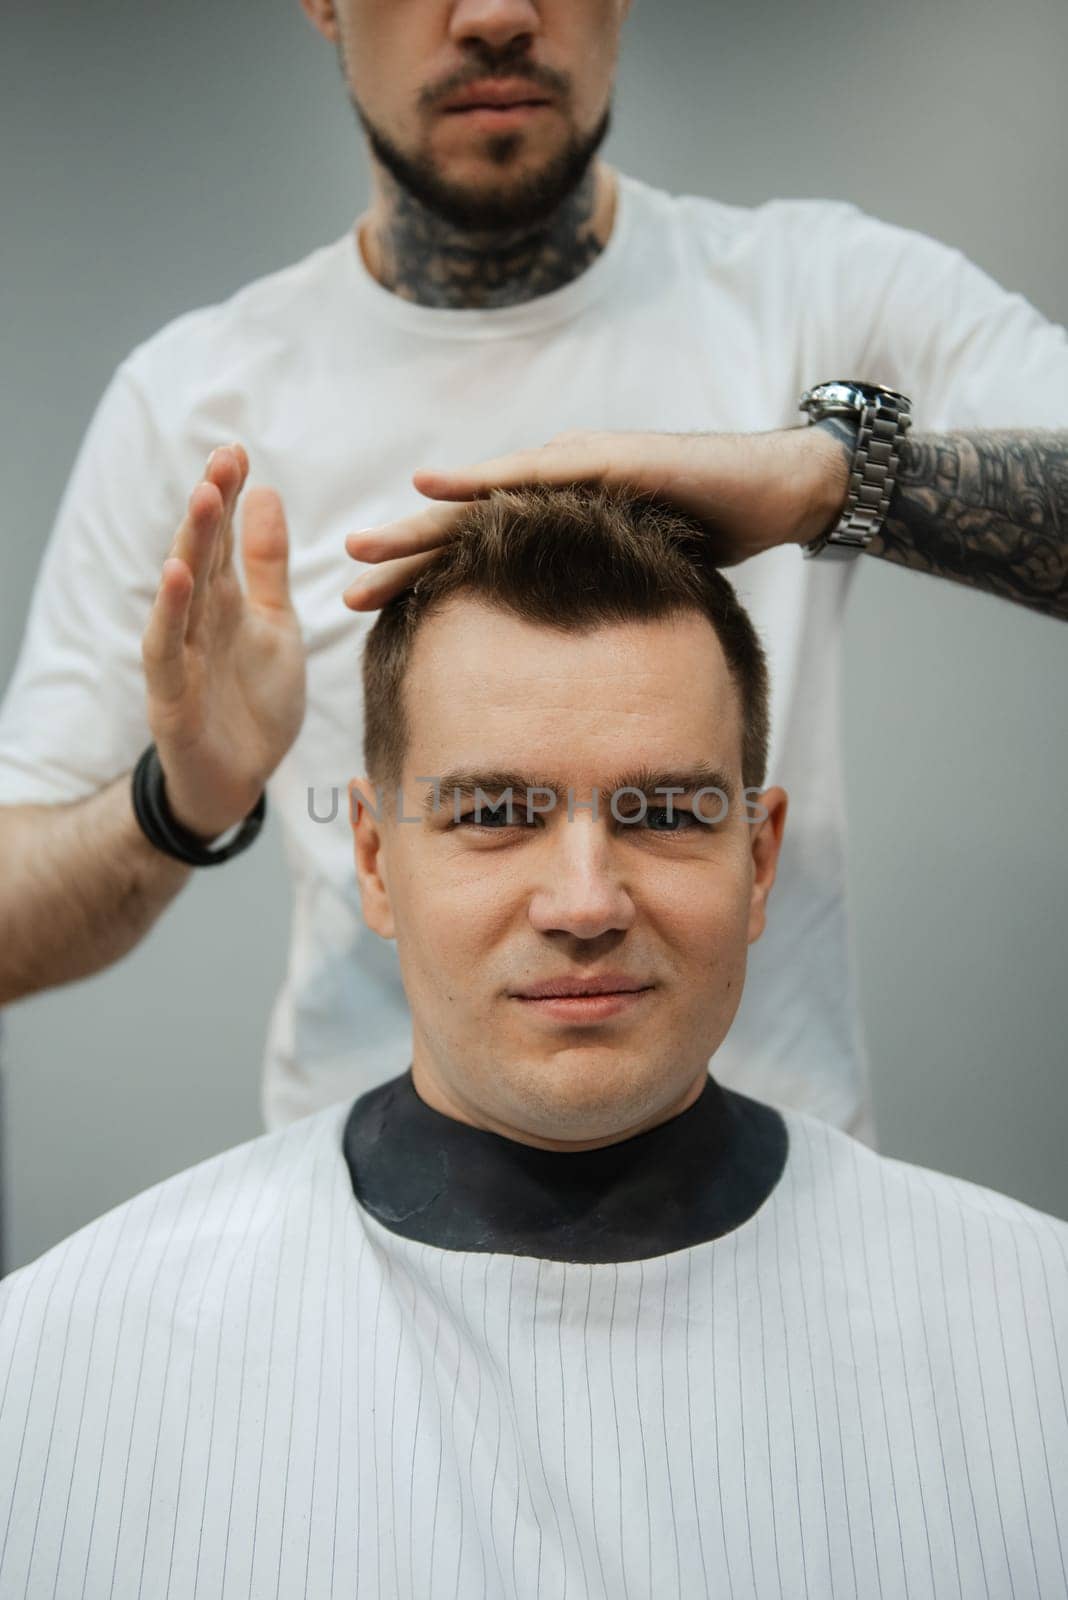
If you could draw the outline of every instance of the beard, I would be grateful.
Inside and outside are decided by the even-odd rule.
[[[608,133],[611,121],[610,104],[593,130],[583,135],[572,130],[565,145],[540,170],[509,179],[505,171],[522,147],[523,135],[515,132],[487,136],[485,153],[502,171],[500,184],[479,187],[451,182],[427,154],[405,152],[368,119],[361,106],[353,99],[354,108],[376,159],[402,189],[421,206],[454,227],[466,231],[501,234],[534,227],[548,219],[581,184]]]

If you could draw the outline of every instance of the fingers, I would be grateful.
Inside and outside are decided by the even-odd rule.
[[[204,477],[190,495],[186,515],[177,532],[169,554],[185,563],[193,577],[193,592],[187,620],[187,631],[190,635],[196,631],[202,615],[210,582],[216,571],[230,559],[230,527],[234,504],[248,470],[248,457],[240,446],[217,449],[209,459]]]
[[[214,486],[202,480],[193,491],[188,502],[186,515],[179,527],[168,556],[181,560],[189,571],[193,580],[192,600],[187,617],[187,627],[195,627],[203,607],[203,595],[208,583],[214,539],[221,512],[221,501],[218,491]]]
[[[496,487],[509,488],[539,482],[558,485],[584,479],[590,462],[577,463],[575,451],[562,452],[551,445],[540,449],[520,452],[486,461],[475,466],[451,470],[423,469],[414,474],[413,483],[420,493],[438,500],[469,500],[483,497]]]
[[[180,699],[185,683],[185,637],[194,580],[187,563],[175,557],[164,561],[160,583],[148,624],[142,638],[142,656],[149,696],[167,703]]]
[[[345,542],[347,552],[357,560],[375,563],[374,570],[360,574],[343,592],[344,603],[351,609],[359,611],[377,609],[410,584],[449,540],[455,527],[462,519],[467,508],[465,504],[435,507],[377,528],[348,535]]]
[[[434,552],[415,555],[381,562],[371,570],[362,574],[342,592],[345,605],[355,611],[365,611],[379,608],[395,595],[411,585],[422,570],[434,560]]]
[[[216,541],[216,558],[212,574],[227,567],[232,559],[233,543],[233,524],[238,498],[247,479],[249,464],[247,453],[241,445],[235,443],[215,451],[209,461],[205,476],[218,487],[223,498],[224,512],[220,538]],[[233,473],[234,465],[238,471],[235,478]]]
[[[448,502],[370,530],[349,533],[344,544],[349,555],[358,560],[375,564],[373,571],[361,573],[342,593],[346,606],[357,611],[376,609],[413,582],[439,549],[448,543],[471,503],[496,487],[513,487],[532,482],[561,483],[602,481],[611,468],[606,463],[604,436],[584,433],[565,434],[543,447],[492,459],[473,467],[448,474],[430,470],[418,472],[413,480],[417,488],[429,497]]]
[[[242,558],[249,602],[254,605],[271,610],[289,609],[291,602],[288,583],[288,533],[283,504],[277,491],[266,487],[258,487],[248,491],[245,497],[241,539]]]
[[[600,483],[606,481],[618,464],[619,442],[610,436],[596,433],[573,432],[562,435],[543,446],[490,459],[472,466],[448,470],[422,469],[414,474],[413,481],[419,492],[438,500],[476,499],[497,487],[510,488],[539,483],[555,486],[573,483]]]
[[[345,546],[349,555],[363,562],[380,562],[387,559],[431,551],[445,544],[464,515],[465,505],[440,505],[377,527],[352,533],[346,537]]]

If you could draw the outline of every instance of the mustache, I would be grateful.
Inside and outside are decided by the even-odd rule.
[[[565,99],[569,96],[571,85],[570,76],[546,65],[530,61],[526,45],[518,40],[520,48],[508,47],[500,51],[483,45],[469,62],[435,85],[423,87],[418,102],[422,110],[433,110],[443,100],[450,98],[470,85],[489,77],[520,78],[545,91]]]

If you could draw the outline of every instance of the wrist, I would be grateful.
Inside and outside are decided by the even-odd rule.
[[[264,786],[243,793],[235,799],[229,799],[223,804],[207,800],[200,794],[189,795],[185,785],[168,775],[164,762],[160,759],[160,780],[163,801],[169,815],[178,826],[194,837],[204,846],[209,846],[243,822],[256,805]]]
[[[154,742],[146,748],[131,774],[131,790],[134,809],[141,829],[156,848],[188,864],[199,866],[217,865],[228,860],[248,847],[259,833],[266,812],[266,794],[264,790],[248,812],[236,821],[223,822],[224,832],[237,827],[236,834],[221,845],[215,836],[194,833],[176,814],[166,793],[164,777],[157,748]],[[213,827],[215,822],[196,819],[199,827]]]
[[[164,783],[164,800],[169,814],[179,826],[206,847],[212,845],[239,824],[256,803],[253,797],[248,806],[238,817],[229,812],[225,818],[213,813],[207,813],[201,808],[188,808],[173,797],[168,786]]]
[[[850,422],[832,416],[812,425],[803,425],[796,431],[803,441],[809,470],[807,476],[808,492],[804,501],[804,510],[798,528],[791,541],[803,546],[819,538],[837,523],[845,508],[849,491],[850,469],[856,442],[856,429]]]

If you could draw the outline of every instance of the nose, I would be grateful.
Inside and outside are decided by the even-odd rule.
[[[482,44],[496,50],[513,47],[521,40],[528,44],[540,31],[541,24],[537,5],[531,0],[456,0],[450,16],[449,33],[452,42],[461,46]]]
[[[540,933],[564,932],[585,940],[595,939],[609,932],[624,932],[634,923],[636,912],[634,901],[622,877],[616,855],[602,823],[576,816],[574,821],[562,822],[547,839],[541,881],[531,898],[528,915],[532,926]]]

